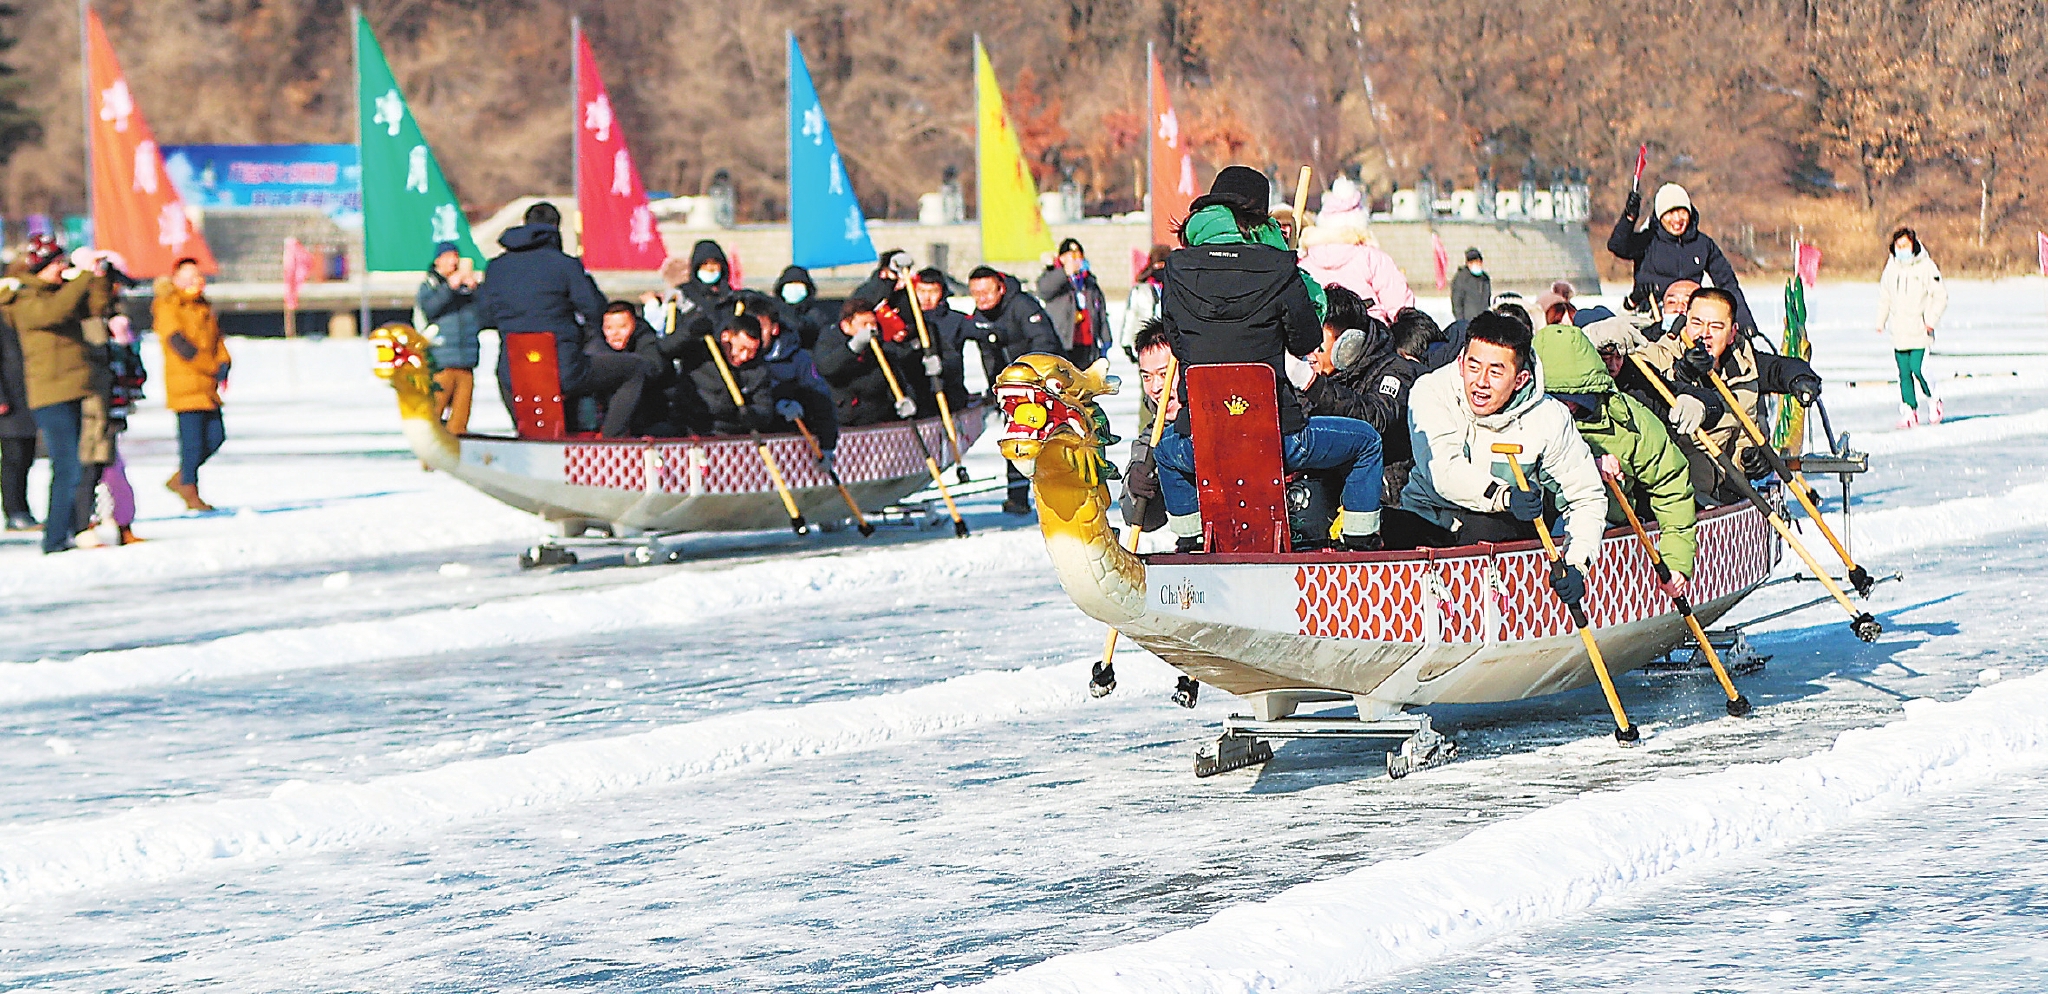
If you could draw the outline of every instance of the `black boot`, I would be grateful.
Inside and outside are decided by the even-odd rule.
[[[1342,537],[1344,549],[1349,552],[1371,552],[1382,551],[1385,547],[1384,541],[1378,532],[1363,535],[1345,534]]]
[[[1002,506],[1002,511],[1006,514],[1017,516],[1029,515],[1032,510],[1028,496],[1012,491]]]
[[[1203,539],[1199,536],[1181,536],[1176,539],[1175,553],[1180,554],[1188,554],[1199,553],[1203,551]]]

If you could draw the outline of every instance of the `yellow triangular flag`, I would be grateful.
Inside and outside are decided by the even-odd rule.
[[[978,37],[975,44],[978,102],[978,176],[979,216],[983,259],[994,262],[1033,262],[1054,248],[1052,237],[1039,209],[1037,186],[1023,156],[1020,140],[1008,115],[996,77]]]

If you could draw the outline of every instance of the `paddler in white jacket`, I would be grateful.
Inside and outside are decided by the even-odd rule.
[[[1415,380],[1407,419],[1416,461],[1396,511],[1390,509],[1383,525],[1388,547],[1443,547],[1534,539],[1537,514],[1561,504],[1564,508],[1566,576],[1554,582],[1567,601],[1584,596],[1584,574],[1597,554],[1605,525],[1606,496],[1594,456],[1577,429],[1567,405],[1547,396],[1529,329],[1509,317],[1488,311],[1471,319],[1466,347],[1451,364]],[[1520,461],[1534,491],[1519,491],[1505,457],[1492,451],[1497,442],[1521,445]]]

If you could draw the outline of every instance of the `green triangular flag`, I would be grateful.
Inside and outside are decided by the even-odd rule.
[[[481,265],[484,261],[453,193],[406,103],[387,61],[365,18],[359,12],[356,18],[361,175],[366,267],[371,271],[423,271],[431,264],[436,243],[457,242],[463,255]]]

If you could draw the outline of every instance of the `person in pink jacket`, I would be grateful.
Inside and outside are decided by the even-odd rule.
[[[1369,314],[1390,325],[1399,311],[1415,305],[1416,297],[1394,259],[1379,247],[1369,231],[1367,217],[1357,185],[1344,176],[1339,178],[1325,197],[1320,214],[1302,236],[1301,268],[1323,285],[1340,285],[1371,302]]]

